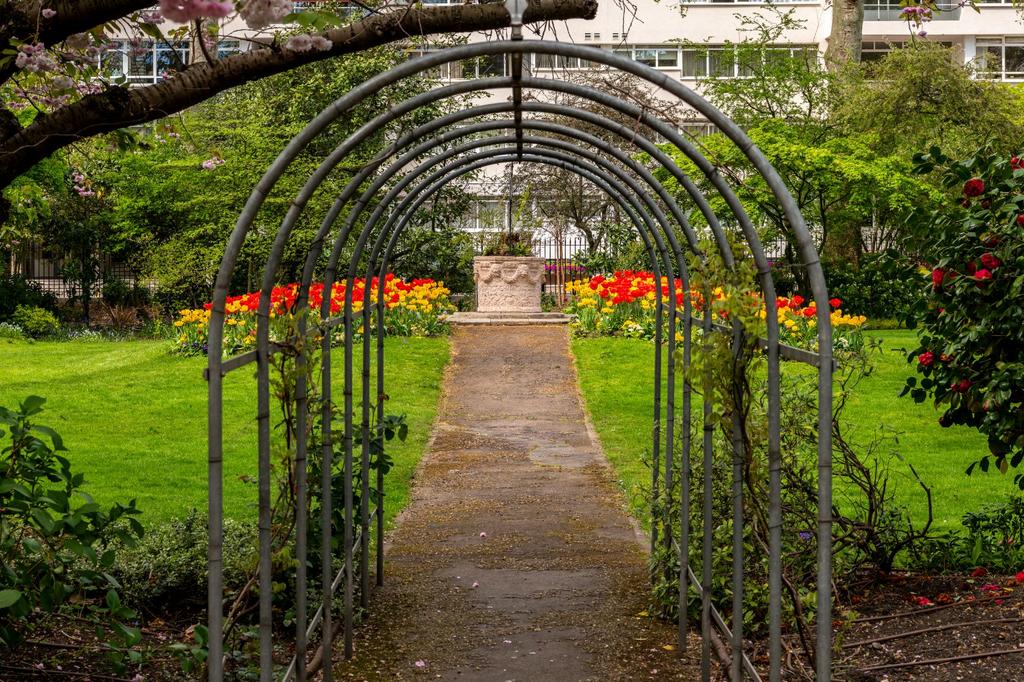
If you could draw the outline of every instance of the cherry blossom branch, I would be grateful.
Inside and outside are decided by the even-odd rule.
[[[509,18],[503,4],[478,4],[423,8],[418,7],[369,16],[315,37],[331,42],[327,49],[288,50],[277,45],[224,58],[213,63],[196,63],[164,82],[137,88],[111,87],[101,93],[83,96],[80,100],[37,118],[27,127],[0,139],[0,188],[8,186],[15,178],[52,153],[80,139],[155,120],[183,110],[230,88],[324,59],[355,53],[414,36],[453,32],[471,32],[493,30],[508,26]],[[597,7],[597,0],[533,0],[525,14],[524,22],[536,22],[594,17]],[[92,5],[100,0],[83,0],[78,6]]]

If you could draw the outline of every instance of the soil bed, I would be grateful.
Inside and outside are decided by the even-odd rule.
[[[854,682],[879,682],[883,680],[926,680],[930,682],[1019,680],[1024,678],[1024,586],[1014,576],[970,575],[927,576],[918,574],[896,573],[884,582],[851,601],[859,617],[843,634],[843,650],[836,660],[836,677]]]

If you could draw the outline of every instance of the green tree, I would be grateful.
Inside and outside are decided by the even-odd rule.
[[[157,280],[159,300],[172,307],[197,306],[208,298],[226,239],[249,193],[280,149],[340,93],[348,90],[406,58],[402,50],[382,48],[344,59],[317,63],[227,92],[175,119],[166,119],[149,131],[144,148],[100,154],[93,173],[109,188],[117,234],[140,245],[142,273]],[[430,80],[414,77],[367,99],[307,148],[269,196],[257,219],[256,227],[244,245],[232,287],[250,291],[259,285],[266,253],[294,195],[325,156],[356,128],[396,103],[429,88]],[[329,177],[311,199],[284,254],[279,277],[283,281],[299,278],[308,247],[324,215],[354,171],[376,156],[393,138],[395,127],[368,140]],[[425,123],[460,103],[454,102],[423,108],[403,119],[396,130]]]

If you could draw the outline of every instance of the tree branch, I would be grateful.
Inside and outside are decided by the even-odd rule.
[[[38,40],[48,46],[56,44],[75,34],[86,31],[139,10],[146,9],[154,4],[153,0],[60,0],[45,3],[47,7],[56,11],[56,15],[49,19],[39,19],[43,3],[36,0],[28,3],[15,0],[0,1],[0,15],[6,19],[0,23],[0,51],[11,46],[10,40],[15,37],[24,40],[36,35],[38,21]],[[0,68],[0,84],[5,83],[16,70],[13,60]]]
[[[330,50],[301,52],[284,51],[273,47],[231,56],[213,63],[196,63],[167,81],[139,88],[112,87],[100,94],[86,96],[79,101],[38,118],[26,128],[0,141],[0,188],[8,186],[15,178],[52,153],[80,139],[155,120],[183,110],[230,88],[324,59],[363,51],[412,36],[454,32],[470,32],[492,30],[508,26],[509,17],[502,3],[407,9],[368,17],[323,34],[334,44]],[[525,22],[536,22],[594,17],[597,6],[596,0],[532,0],[524,18]]]

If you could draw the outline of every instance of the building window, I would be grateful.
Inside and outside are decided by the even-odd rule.
[[[1024,36],[1014,36],[1010,37],[977,39],[976,55],[974,63],[980,77],[997,80],[1024,80]]]
[[[232,55],[239,54],[244,51],[240,40],[223,40],[218,43],[217,50],[217,55],[218,59],[223,59]]]
[[[682,50],[682,78],[717,77],[733,77],[737,76],[736,61],[736,54],[734,48],[722,46],[710,46],[705,48],[686,48]]]
[[[466,60],[461,63],[461,77],[466,79],[492,77],[506,75],[506,54],[495,54],[493,55],[485,55]],[[453,71],[452,77],[457,77]]]
[[[692,138],[701,138],[715,133],[717,129],[714,125],[705,120],[693,120],[682,122],[679,127],[681,132],[685,137]]]
[[[874,41],[866,41],[862,43],[861,54],[861,62],[875,62],[880,61],[883,57],[894,49],[899,49],[903,47],[902,42]]]
[[[682,0],[682,4],[734,4],[738,3],[747,4],[768,4],[763,0]],[[801,4],[805,3],[810,4],[819,4],[817,0],[775,0],[775,4]]]
[[[441,64],[421,73],[424,78],[432,78],[446,82],[450,81],[454,78],[461,78],[462,68],[462,64],[457,62],[449,62]],[[419,48],[417,49],[410,49],[407,54],[410,59],[414,58],[438,51],[438,48]]]
[[[124,40],[114,40],[111,48],[105,51],[99,58],[99,67],[104,77],[114,80],[123,79],[130,83],[152,83],[160,81],[168,72],[180,70],[183,64],[189,64],[189,44],[184,41],[154,43],[150,40],[141,41],[135,46]]]
[[[679,64],[679,49],[675,47],[637,47],[633,49],[633,59],[640,63],[657,68],[676,68]]]
[[[590,68],[592,64],[589,60],[571,56],[544,54],[538,53],[534,55],[534,65],[536,70],[573,69],[583,69]]]

